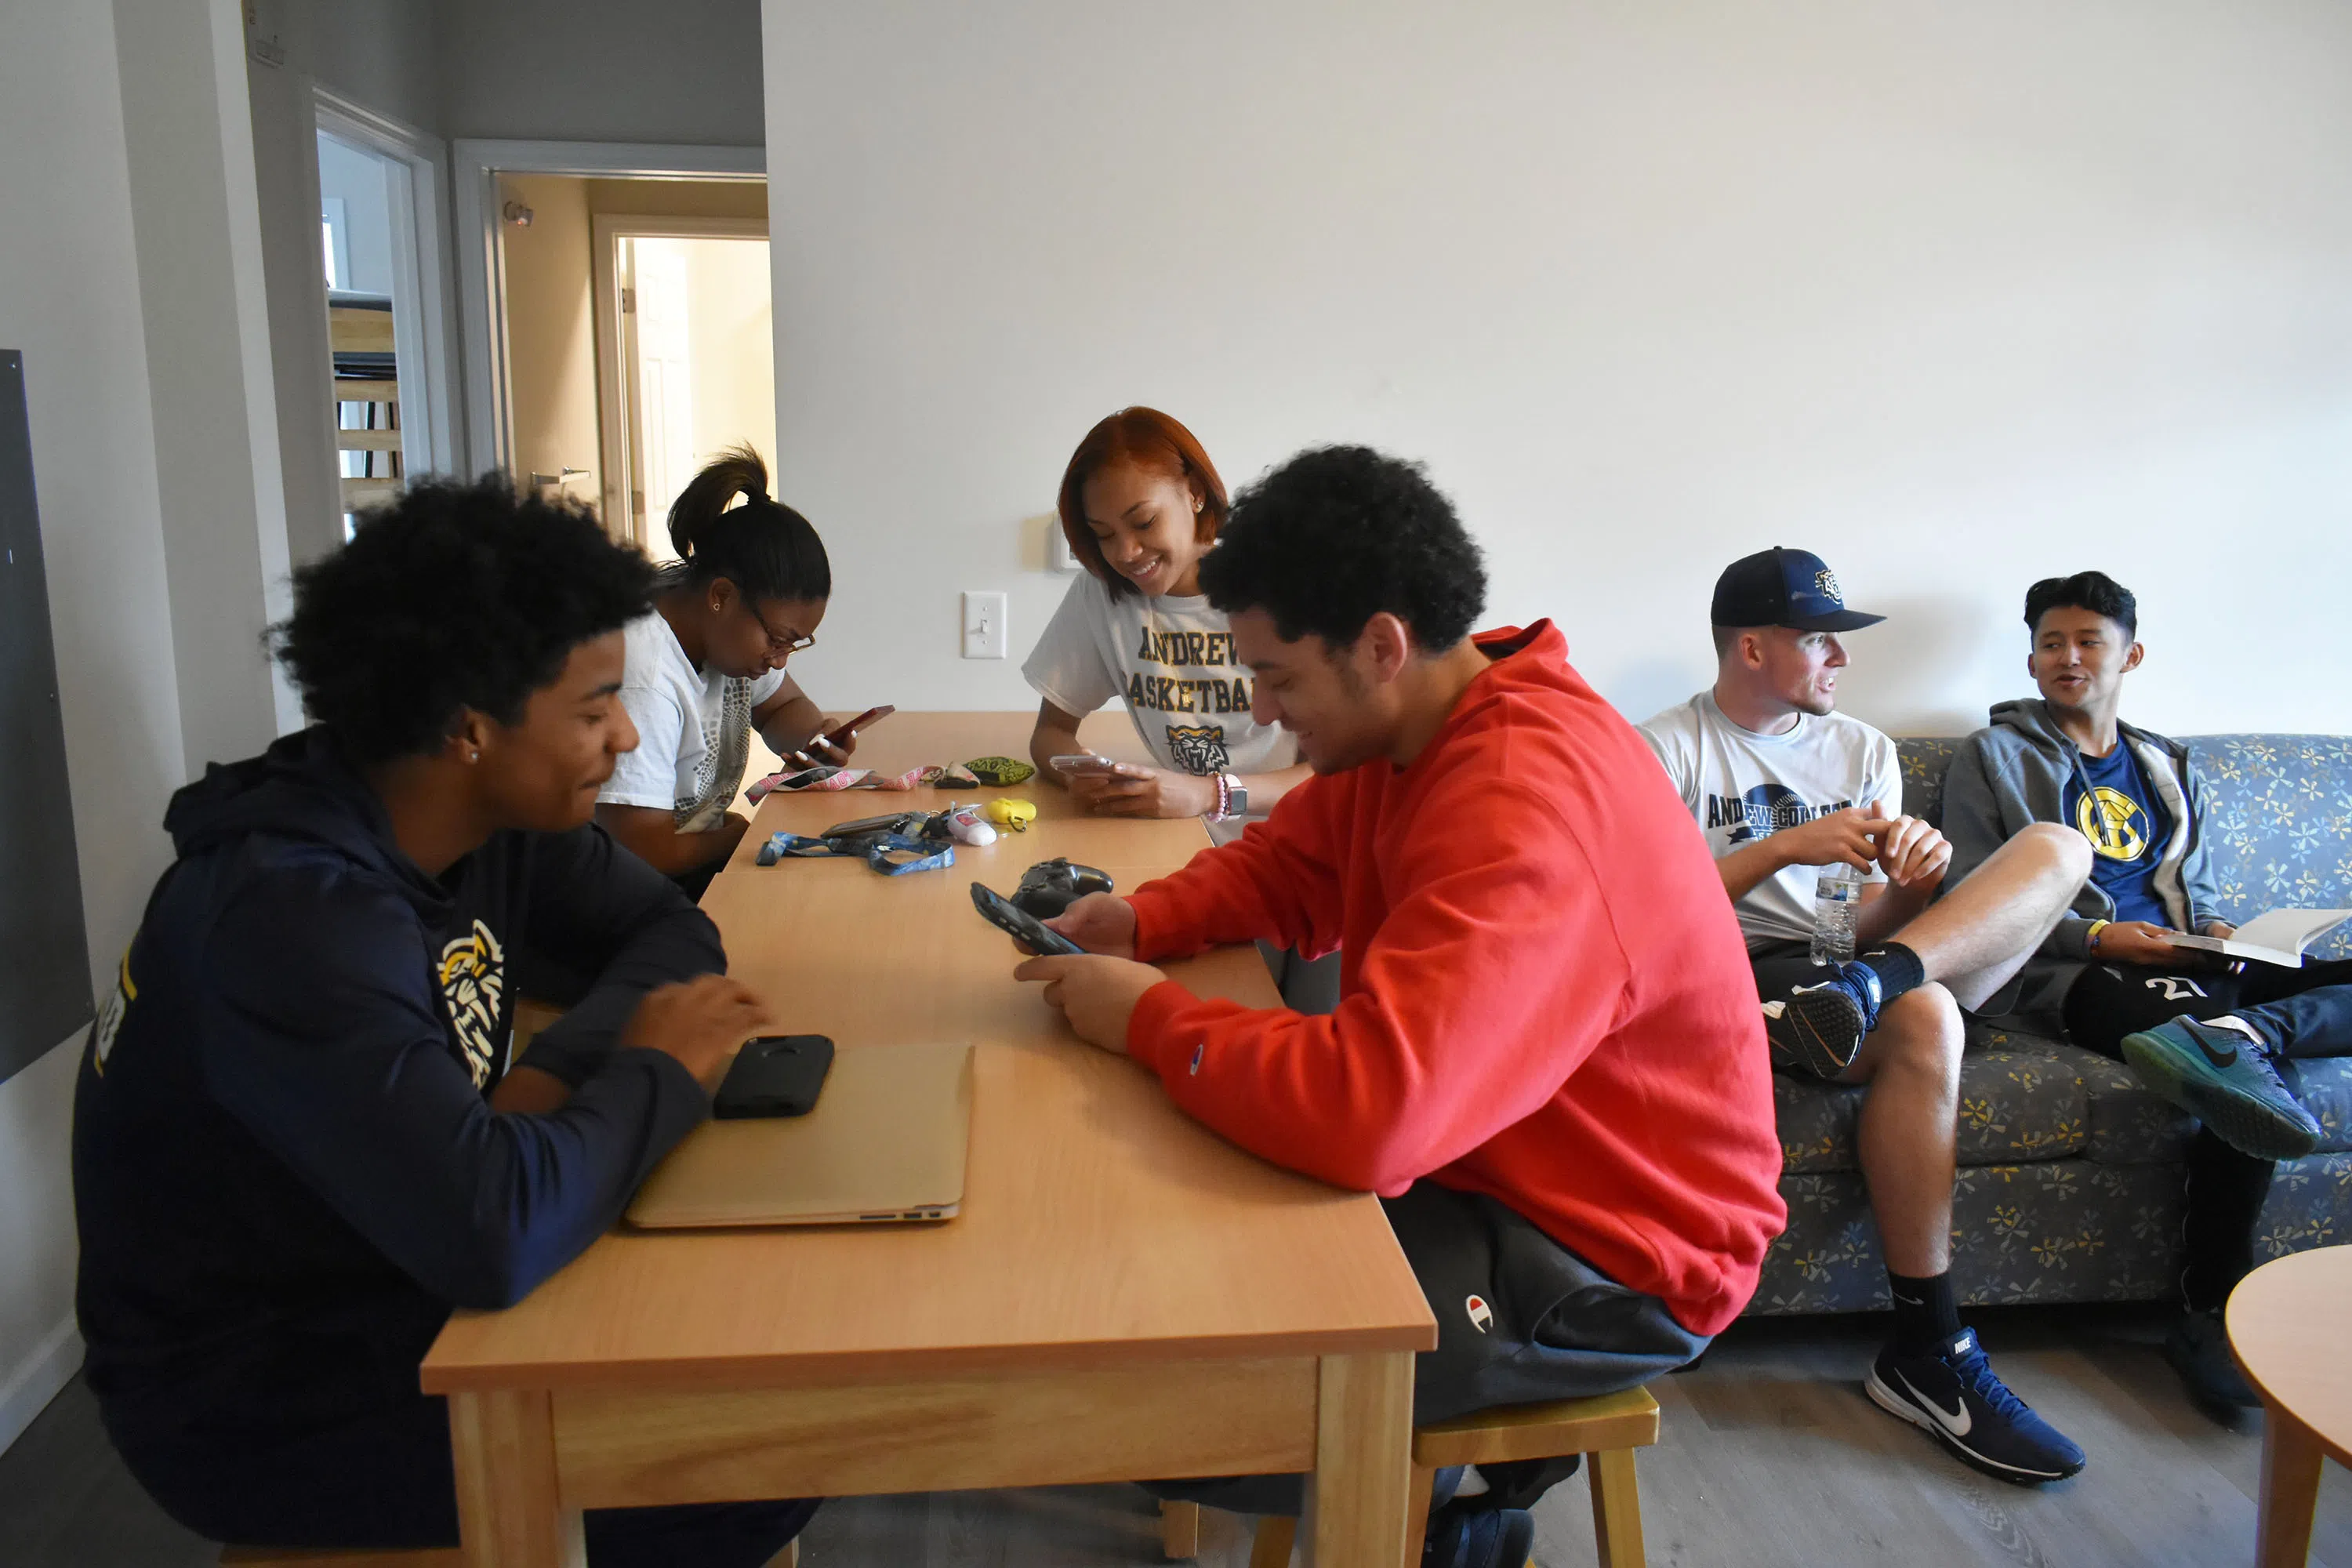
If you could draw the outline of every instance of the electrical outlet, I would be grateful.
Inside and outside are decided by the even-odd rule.
[[[966,592],[962,594],[962,657],[966,658],[1003,658],[1007,657],[1007,636],[1005,627],[1007,595],[1001,592]]]

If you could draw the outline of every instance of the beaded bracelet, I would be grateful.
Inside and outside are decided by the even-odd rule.
[[[1216,801],[1211,819],[1222,821],[1230,816],[1231,801],[1231,787],[1226,775],[1221,772],[1213,775],[1216,790]]]

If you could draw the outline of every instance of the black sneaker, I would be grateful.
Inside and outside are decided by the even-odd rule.
[[[1825,979],[1817,984],[1797,987],[1786,997],[1763,1002],[1768,1041],[1775,1065],[1807,1070],[1823,1079],[1835,1079],[1850,1067],[1866,1035],[1876,1026],[1883,991],[1877,973],[1857,962],[1828,966]]]
[[[2035,1484],[2071,1477],[2083,1468],[2086,1459],[2081,1448],[2040,1418],[1993,1373],[1972,1330],[1964,1328],[1930,1355],[1904,1355],[1891,1343],[1878,1357],[1864,1384],[1870,1398],[1886,1411],[1927,1431],[1959,1460],[1985,1473],[2020,1484]]]
[[[2253,1158],[2273,1161],[2298,1158],[2314,1151],[2323,1136],[2320,1124],[2283,1081],[2265,1051],[2241,1031],[2180,1016],[2153,1029],[2126,1036],[2120,1046],[2123,1056],[2147,1088],[2199,1120],[2231,1146]]]
[[[2180,1375],[2192,1400],[2210,1415],[2229,1418],[2237,1409],[2260,1407],[2261,1400],[2238,1368],[2231,1354],[2221,1312],[2217,1310],[2187,1311],[2168,1331],[2162,1350],[2166,1359]]]
[[[1535,1528],[1531,1512],[1520,1510],[1495,1510],[1469,1512],[1450,1509],[1432,1522],[1421,1560],[1423,1568],[1526,1568],[1534,1550]]]

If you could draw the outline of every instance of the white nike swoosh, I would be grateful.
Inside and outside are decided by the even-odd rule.
[[[1948,1414],[1925,1395],[1901,1373],[1897,1371],[1896,1375],[1914,1402],[1927,1412],[1944,1430],[1956,1438],[1966,1436],[1972,1429],[1972,1420],[1963,1401],[1956,1402],[1956,1408]]]

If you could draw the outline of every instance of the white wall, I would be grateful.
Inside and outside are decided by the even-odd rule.
[[[286,501],[266,292],[243,16],[239,0],[115,0],[118,63],[127,115],[126,138],[156,459],[173,508],[164,548],[174,603],[206,606],[206,614],[179,616],[173,626],[188,772],[256,752],[301,721],[298,700],[264,653],[263,630],[290,609]]]
[[[1637,717],[1707,679],[1706,592],[1723,563],[1775,542],[1816,548],[1889,626],[1856,637],[1846,706],[1893,729],[1964,730],[2022,683],[2021,589],[2038,574],[2104,565],[2140,592],[2151,658],[2135,688],[2136,715],[2166,729],[2352,729],[2338,626],[2352,542],[2352,10],[2330,0],[1767,7],[1727,3],[1194,4],[1176,26],[1146,7],[1045,0],[975,7],[767,0],[765,48],[783,489],[824,531],[841,584],[824,642],[794,669],[828,704],[1029,705],[1016,667],[1062,587],[1035,568],[1034,526],[1077,436],[1114,406],[1148,401],[1188,420],[1236,484],[1307,443],[1358,439],[1424,459],[1490,552],[1493,622],[1558,616],[1586,674]],[[957,659],[957,591],[1010,589],[1013,660]]]
[[[87,5],[0,7],[0,342],[24,350],[30,423],[94,992],[107,984],[167,850],[159,818],[184,767],[131,198],[123,106],[110,6]],[[65,1143],[79,1037],[0,1085],[0,1447],[5,1447],[79,1362],[70,1313],[75,1255]]]

